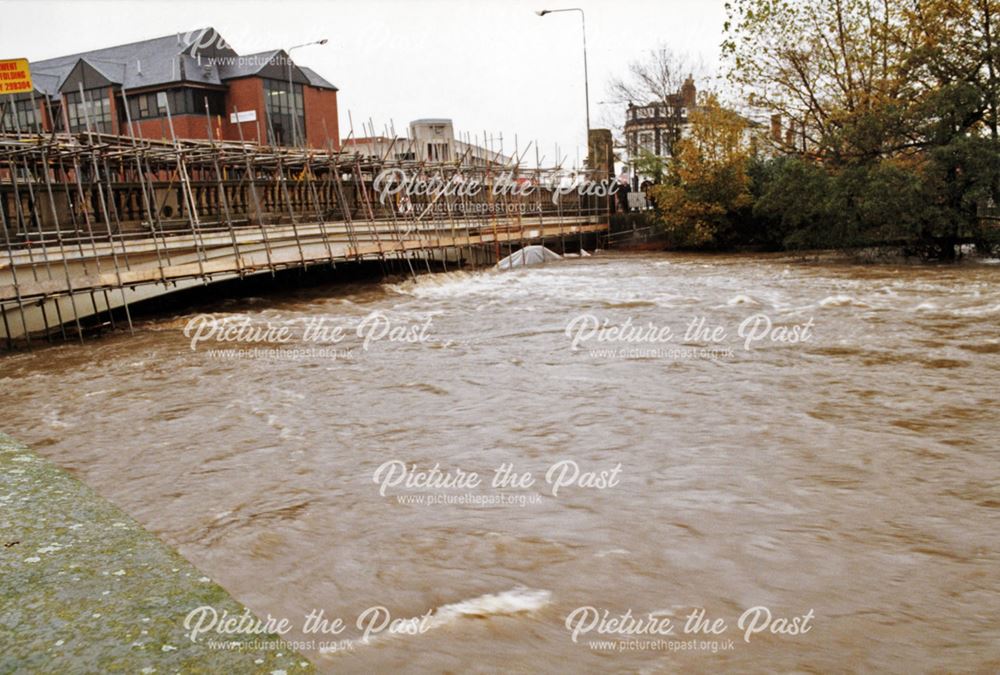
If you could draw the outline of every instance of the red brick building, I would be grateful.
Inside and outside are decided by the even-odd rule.
[[[337,88],[311,69],[295,64],[283,49],[239,56],[212,27],[200,30],[30,63],[35,92],[0,99],[0,124],[3,130],[26,133],[58,131],[84,132],[91,131],[152,139],[176,138],[245,140],[276,145],[302,145],[319,148],[339,148]]]

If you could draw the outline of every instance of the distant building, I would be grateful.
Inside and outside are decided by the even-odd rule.
[[[460,162],[465,166],[505,165],[511,161],[511,157],[500,152],[499,148],[491,149],[457,139],[452,120],[444,118],[429,118],[410,121],[408,137],[373,136],[347,139],[344,144],[344,150],[368,157],[425,162]]]
[[[211,136],[227,140],[245,140],[280,145],[339,146],[337,88],[310,68],[296,65],[282,49],[239,56],[212,27],[183,34],[177,34],[30,63],[34,92],[0,100],[2,130],[12,132],[88,131],[135,136],[158,139],[172,138],[167,116],[169,111],[174,133],[178,138],[205,139]]]
[[[677,92],[669,95],[662,101],[654,101],[641,106],[630,103],[627,110],[624,128],[627,154],[627,166],[635,189],[653,177],[642,174],[636,163],[646,152],[668,164],[673,158],[677,142],[690,133],[690,113],[698,109],[698,93],[693,77],[689,76]],[[746,123],[744,141],[757,150],[766,150],[770,146],[762,141],[767,140],[763,131],[768,127],[741,115]],[[781,116],[772,116],[769,135],[780,139]]]
[[[689,112],[697,106],[697,90],[693,78],[689,76],[678,92],[668,95],[664,101],[652,101],[645,105],[629,104],[624,127],[629,169],[637,188],[640,177],[635,174],[635,162],[644,151],[667,161],[673,156],[674,146],[681,138],[689,124]]]

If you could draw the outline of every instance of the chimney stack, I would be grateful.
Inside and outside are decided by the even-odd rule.
[[[695,107],[697,99],[697,90],[693,80],[693,76],[689,74],[681,89],[681,95],[684,106],[690,109],[691,108]]]

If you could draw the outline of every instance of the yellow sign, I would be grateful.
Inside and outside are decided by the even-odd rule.
[[[0,94],[7,94],[30,93],[33,89],[28,59],[12,59],[10,60],[0,60]]]

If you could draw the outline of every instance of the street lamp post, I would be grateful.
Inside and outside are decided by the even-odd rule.
[[[575,11],[580,13],[582,30],[583,44],[584,79],[585,89],[586,125],[587,134],[586,143],[587,151],[589,157],[590,151],[589,137],[590,131],[589,102],[589,83],[587,61],[585,15],[584,10],[580,8],[565,8],[561,9],[548,9],[536,11],[537,16],[543,17],[548,14]]]
[[[329,40],[325,38],[320,40],[305,43],[291,47],[286,50],[286,54],[288,57],[288,77],[289,89],[288,93],[292,123],[292,146],[297,145],[297,135],[295,102],[294,91],[294,86],[292,76],[292,67],[291,52],[295,49],[308,46],[317,45],[325,45]]]

